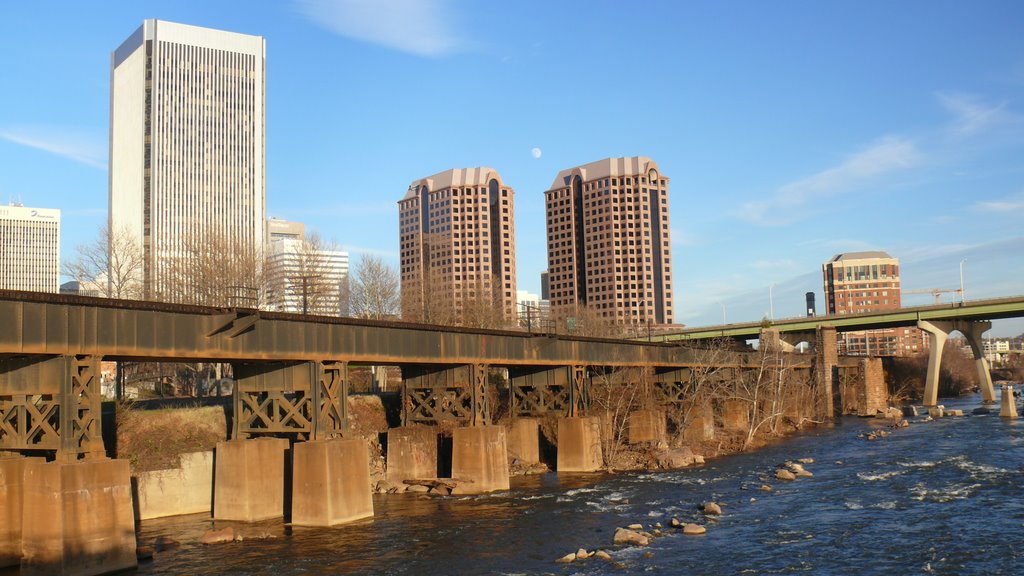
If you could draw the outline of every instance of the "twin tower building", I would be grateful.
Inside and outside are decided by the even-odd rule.
[[[558,323],[593,314],[605,321],[625,325],[664,325],[673,323],[673,308],[668,179],[648,157],[609,158],[561,171],[545,194],[548,268],[548,297],[551,317]],[[403,314],[409,320],[432,323],[463,322],[484,326],[506,325],[517,316],[514,217],[514,192],[494,169],[482,167],[450,170],[413,182],[399,204]]]
[[[189,245],[206,245],[214,234],[261,255],[267,242],[265,204],[265,38],[157,20],[148,20],[111,55],[110,230],[125,231],[143,255],[145,297],[158,297],[174,288],[168,265],[187,256]],[[668,181],[654,161],[644,156],[606,159],[562,171],[545,194],[550,312],[557,322],[587,313],[621,324],[663,325],[673,323]],[[413,182],[399,205],[403,318],[414,321],[506,326],[517,317],[514,217],[514,192],[494,169],[453,169]]]

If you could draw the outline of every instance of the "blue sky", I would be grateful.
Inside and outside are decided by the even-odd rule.
[[[397,265],[397,203],[411,181],[452,167],[491,166],[516,190],[518,288],[539,292],[539,273],[546,265],[543,194],[559,170],[609,156],[647,155],[670,177],[677,321],[697,325],[734,321],[800,315],[807,290],[821,295],[820,264],[838,252],[881,248],[902,259],[904,289],[959,288],[959,263],[963,258],[967,299],[1024,293],[1024,4],[1018,1],[684,2],[401,0],[287,0],[258,2],[202,1],[0,2],[0,203],[16,197],[28,205],[63,209],[63,257],[93,238],[106,213],[110,53],[148,17],[265,36],[267,40],[267,214],[303,222],[357,254],[378,253]],[[1003,321],[990,334],[1024,333],[1024,321]],[[905,296],[905,304],[929,303],[932,296]]]

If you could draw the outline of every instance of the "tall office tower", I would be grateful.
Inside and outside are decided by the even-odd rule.
[[[847,315],[900,309],[901,297],[899,260],[882,251],[865,251],[838,254],[822,265],[825,302],[829,314]],[[842,333],[838,339],[840,353],[854,355],[889,356],[911,354],[923,350],[924,346],[920,331],[914,328],[896,328]]]
[[[302,223],[271,219],[267,223],[267,304],[271,310],[287,312],[337,316],[347,314],[347,287],[349,267],[349,256],[346,251],[332,250],[309,243]]]
[[[513,189],[504,184],[499,174],[491,168],[479,167],[445,171],[413,182],[404,198],[399,202],[400,218],[402,316],[411,321],[496,327],[513,323],[516,317],[516,293]]]
[[[203,256],[202,251],[232,252],[227,269],[221,272],[228,283],[250,283],[251,279],[229,277],[242,274],[231,262],[262,262],[265,206],[264,160],[265,156],[265,39],[260,37],[148,19],[112,55],[109,195],[111,230],[128,232],[144,255],[143,281],[147,298],[180,299],[197,280],[177,272],[196,268],[188,262]]]
[[[60,248],[60,213],[59,209],[33,208],[13,204],[8,206],[0,206],[0,289],[58,293],[59,289]]]
[[[547,238],[551,312],[556,321],[570,321],[584,306],[618,325],[665,325],[673,323],[668,185],[668,178],[660,172],[655,162],[646,156],[605,159],[562,171],[558,174],[546,195]]]

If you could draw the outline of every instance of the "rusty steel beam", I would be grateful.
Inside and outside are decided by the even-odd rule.
[[[112,360],[167,361],[291,362],[332,360],[381,365],[413,365],[570,366],[585,366],[678,368],[702,365],[703,351],[672,343],[656,343],[531,334],[509,331],[481,330],[343,318],[306,316],[241,309],[228,309],[35,293],[0,291],[0,317],[6,326],[0,332],[0,356],[51,355],[90,355]],[[716,364],[744,367],[757,365],[756,353],[726,352]]]

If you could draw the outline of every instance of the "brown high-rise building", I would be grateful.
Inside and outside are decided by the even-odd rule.
[[[574,317],[583,306],[618,324],[631,325],[643,324],[666,325],[673,322],[668,181],[654,161],[646,157],[607,158],[561,171],[546,194],[547,238],[551,312],[556,321],[563,322]]]
[[[515,321],[516,293],[514,225],[514,190],[503,183],[497,171],[486,167],[447,170],[413,182],[404,198],[399,202],[400,230],[402,313],[406,320],[431,323],[488,326],[508,325]]]
[[[846,315],[899,309],[901,305],[901,294],[899,260],[882,251],[864,251],[838,254],[822,265],[825,300],[828,314]],[[867,331],[848,332],[841,335],[838,342],[840,353],[852,355],[897,356],[915,354],[923,349],[923,341],[920,331],[914,328],[892,328]]]

